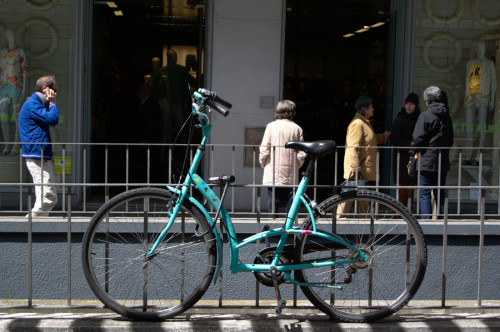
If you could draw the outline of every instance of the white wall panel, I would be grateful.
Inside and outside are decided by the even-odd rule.
[[[263,127],[274,118],[274,108],[260,108],[260,96],[269,96],[274,98],[274,105],[278,102],[282,77],[280,72],[282,48],[282,0],[260,0],[256,1],[228,0],[214,0],[212,57],[211,88],[234,105],[227,119],[215,113],[212,116],[213,129],[211,139],[211,144],[245,144],[244,133],[246,127]],[[215,171],[219,174],[232,172],[229,151],[217,151],[212,155]],[[235,164],[237,183],[242,184],[252,183],[252,169],[243,167],[243,151],[236,154],[236,160]],[[245,192],[237,202],[237,208],[251,204],[251,193]],[[257,183],[261,183],[262,171],[258,169]]]

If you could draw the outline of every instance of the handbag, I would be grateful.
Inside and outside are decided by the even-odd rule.
[[[353,191],[357,190],[357,187],[360,186],[367,186],[369,185],[369,181],[360,178],[356,181],[357,180],[346,180],[340,185],[342,186],[341,191],[342,193],[346,192]]]
[[[357,190],[358,185],[359,186],[368,186],[370,181],[362,179],[361,174],[361,172],[358,172],[358,179],[352,179],[351,181],[351,176],[353,175],[352,171],[349,176],[349,179],[342,182],[341,187],[341,193]],[[365,162],[366,157],[361,161],[360,166]]]
[[[411,154],[407,166],[407,171],[409,176],[412,177],[416,177],[417,175],[417,169],[418,163],[419,153],[414,153],[416,154]]]

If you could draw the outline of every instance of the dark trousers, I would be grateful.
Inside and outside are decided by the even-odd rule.
[[[288,212],[291,206],[293,188],[281,188],[275,187],[275,198],[274,202],[275,206],[275,213],[284,212]],[[273,188],[268,186],[268,211],[271,218],[272,210],[272,204],[273,200],[272,198]]]
[[[420,171],[420,185],[428,187],[430,188],[420,188],[420,209],[421,219],[432,219],[432,209],[431,192],[433,193],[437,208],[438,208],[438,218],[441,218],[444,213],[444,207],[445,191],[444,189],[438,190],[438,172],[428,171]],[[446,181],[447,171],[441,171],[440,185],[444,186]],[[439,202],[438,199],[438,193],[439,195]]]

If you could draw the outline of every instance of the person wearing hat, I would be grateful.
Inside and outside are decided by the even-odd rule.
[[[393,123],[392,128],[391,141],[394,146],[399,148],[394,149],[393,164],[393,174],[395,184],[399,186],[413,186],[417,185],[417,178],[408,176],[407,167],[409,159],[408,149],[411,143],[414,129],[418,118],[420,114],[418,94],[411,93],[405,98],[404,106],[397,115]],[[398,199],[402,204],[407,205],[409,198],[412,202],[413,196],[413,189],[407,188],[398,188]],[[398,155],[399,157],[399,164],[398,161]]]

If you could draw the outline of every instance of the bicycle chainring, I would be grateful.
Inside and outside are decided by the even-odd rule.
[[[274,252],[275,254],[276,247],[268,247],[263,249],[262,249],[254,259],[254,264],[271,264],[274,257]],[[254,275],[259,282],[264,285],[270,287],[274,287],[274,286],[270,271],[266,271],[264,272],[254,272]],[[276,274],[278,284],[284,283],[284,273],[277,271]],[[282,255],[280,259],[280,265],[285,264],[289,262],[288,258]]]

